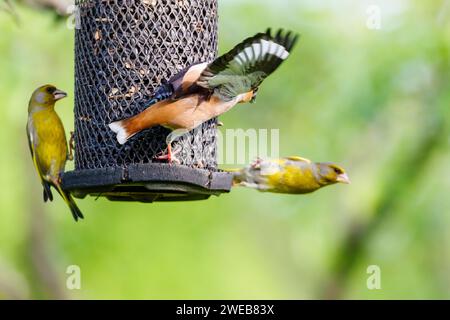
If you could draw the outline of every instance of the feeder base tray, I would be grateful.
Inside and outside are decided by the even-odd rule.
[[[96,169],[78,170],[67,172],[62,176],[62,186],[78,198],[84,198],[88,195],[96,197],[104,197],[113,201],[135,201],[139,202],[174,201],[187,201],[208,199],[212,195],[218,195],[229,192],[232,186],[232,174],[225,172],[215,172],[183,166],[163,164],[135,164],[124,168],[120,167]]]

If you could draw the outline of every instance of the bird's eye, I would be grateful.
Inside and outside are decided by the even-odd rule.
[[[46,90],[48,93],[53,94],[55,90],[56,89],[52,87],[48,87]]]
[[[338,168],[334,168],[334,172],[337,174],[341,174],[343,172]]]

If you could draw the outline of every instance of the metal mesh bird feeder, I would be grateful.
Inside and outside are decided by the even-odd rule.
[[[214,59],[217,52],[217,0],[80,0],[76,2],[80,24],[75,33],[75,170],[63,174],[63,186],[77,197],[83,197],[87,195],[104,196],[111,200],[152,202],[157,201],[189,200],[206,199],[211,195],[229,191],[231,184],[231,176],[217,170],[216,119],[206,122],[198,129],[179,138],[174,144],[183,150],[177,156],[181,162],[180,166],[154,162],[154,156],[165,149],[168,130],[159,127],[143,131],[123,146],[118,144],[113,133],[108,127],[109,123],[137,114],[147,107],[145,103],[164,79],[168,79],[191,64]]]

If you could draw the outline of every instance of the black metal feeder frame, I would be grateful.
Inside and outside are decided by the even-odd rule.
[[[214,59],[217,53],[217,0],[98,0],[84,1],[76,1],[80,24],[75,32],[75,170],[65,173],[62,178],[63,186],[77,197],[82,198],[88,195],[105,197],[111,200],[144,202],[206,199],[230,190],[232,181],[230,174],[217,170],[216,118],[204,124],[199,128],[179,138],[173,145],[174,149],[182,147],[177,156],[182,165],[174,165],[153,162],[154,156],[165,150],[168,130],[158,127],[141,132],[124,145],[118,145],[114,134],[108,127],[109,123],[137,114],[146,108],[145,102],[152,96],[152,92],[164,79],[168,79],[191,64]]]

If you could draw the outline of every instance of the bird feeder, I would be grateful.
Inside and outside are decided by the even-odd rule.
[[[230,190],[232,179],[230,175],[217,169],[217,120],[213,119],[178,139],[172,146],[181,150],[177,157],[181,162],[180,166],[154,161],[155,156],[165,150],[168,130],[161,127],[146,130],[137,135],[124,145],[118,144],[114,134],[108,127],[109,123],[135,115],[148,107],[146,103],[160,84],[191,64],[213,60],[217,53],[217,0],[136,0],[84,1],[80,0],[76,3],[79,16],[79,25],[75,32],[75,169],[64,174],[62,178],[63,186],[77,197],[82,198],[88,195],[105,197],[110,200],[152,202],[158,201],[193,200],[205,199]]]

